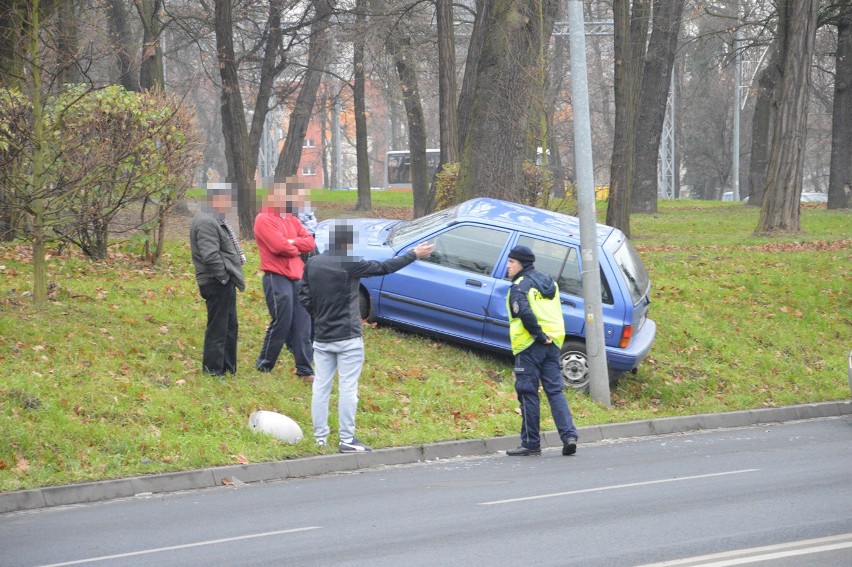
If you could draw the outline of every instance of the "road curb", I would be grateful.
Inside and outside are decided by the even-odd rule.
[[[312,476],[334,472],[352,471],[380,466],[387,466],[458,457],[492,454],[517,446],[518,438],[514,436],[452,441],[419,446],[379,449],[369,453],[324,455],[273,462],[221,467],[35,489],[0,493],[0,514],[66,505],[90,503],[147,494],[162,493]],[[811,419],[852,415],[852,401],[836,401],[712,414],[705,414],[586,426],[578,429],[581,442],[660,435],[702,430],[719,429]],[[546,431],[542,436],[542,446],[549,448],[563,446],[556,431]]]

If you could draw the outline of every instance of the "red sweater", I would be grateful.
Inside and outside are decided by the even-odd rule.
[[[282,216],[265,207],[256,217],[254,225],[254,233],[260,257],[260,269],[265,272],[280,274],[292,280],[298,280],[302,278],[304,265],[300,255],[312,251],[315,246],[314,238],[304,227],[298,218],[290,214]],[[287,240],[293,240],[292,244]]]

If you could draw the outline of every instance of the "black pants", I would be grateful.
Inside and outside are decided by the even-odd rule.
[[[311,343],[311,319],[309,314],[299,301],[298,294],[301,283],[275,273],[265,273],[262,280],[265,297],[271,321],[267,328],[261,351],[256,362],[256,369],[270,372],[275,365],[281,350],[285,345],[293,353],[296,374],[303,376],[313,375],[313,351]]]
[[[203,349],[203,371],[208,374],[217,375],[223,375],[226,371],[235,374],[237,369],[237,355],[238,325],[236,305],[236,288],[234,283],[230,281],[226,284],[212,283],[199,286],[201,296],[205,299],[208,316]]]

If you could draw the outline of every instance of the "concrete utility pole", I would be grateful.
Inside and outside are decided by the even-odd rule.
[[[590,377],[590,394],[593,400],[607,407],[611,406],[602,314],[600,273],[598,253],[594,182],[585,44],[585,30],[582,0],[568,0],[569,36],[571,63],[572,104],[574,117],[575,155],[581,240],[582,280],[585,314],[586,346]]]
[[[733,120],[732,153],[732,177],[733,201],[740,202],[740,123],[741,99],[740,92],[742,80],[742,56],[740,48],[739,9],[738,4],[737,24],[734,33],[734,40],[733,45],[735,61],[735,78]]]

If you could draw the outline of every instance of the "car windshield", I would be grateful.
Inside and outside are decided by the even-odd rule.
[[[648,273],[640,257],[629,241],[625,240],[624,242],[614,254],[615,261],[630,293],[634,306],[643,298],[648,291],[650,286],[650,281]]]
[[[404,221],[397,224],[392,228],[389,234],[387,243],[396,250],[408,244],[419,240],[435,231],[435,229],[443,225],[456,216],[458,205],[420,218],[409,221]]]

